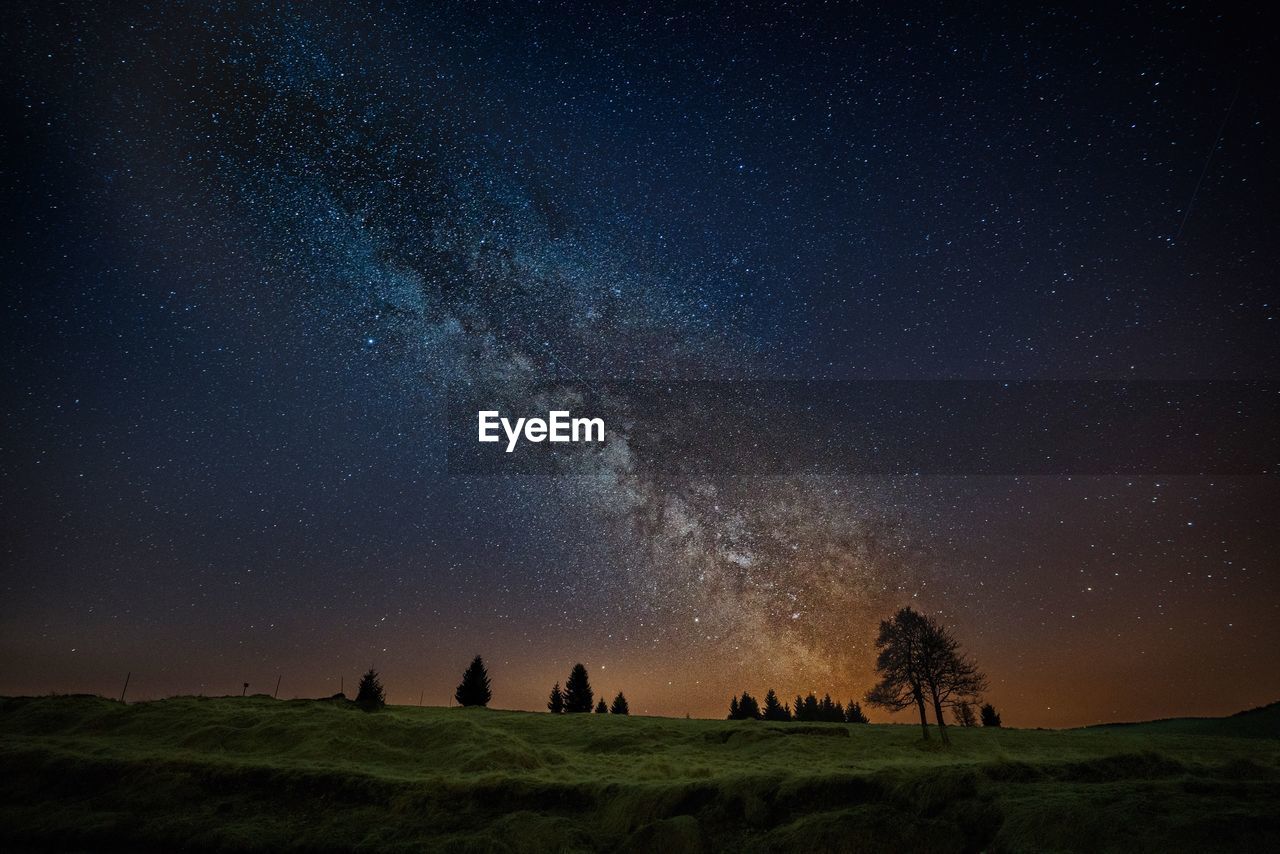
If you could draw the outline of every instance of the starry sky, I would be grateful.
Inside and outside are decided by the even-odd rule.
[[[562,478],[458,471],[444,453],[449,388],[498,388],[515,400],[551,379],[577,394],[601,382],[676,381],[820,383],[867,380],[1276,382],[1275,96],[1265,83],[1277,46],[1259,13],[1222,6],[1111,3],[1062,9],[751,4],[609,8],[572,4],[195,4],[9,5],[2,15],[3,193],[0,479],[0,693],[118,692],[128,671],[131,698],[280,689],[281,696],[327,696],[377,665],[392,703],[446,704],[473,653],[489,661],[496,707],[536,709],[576,660],[586,662],[598,694],[625,690],[635,714],[721,716],[732,692],[860,696],[871,685],[877,620],[908,602],[941,618],[982,664],[1007,725],[1054,727],[1172,715],[1228,713],[1280,698],[1280,485],[1274,475],[1171,471],[866,475],[839,468],[761,475],[749,446],[719,449],[743,463],[724,473],[651,465],[633,442],[613,441],[588,474]],[[1136,431],[1105,438],[1121,454],[1148,441]]]

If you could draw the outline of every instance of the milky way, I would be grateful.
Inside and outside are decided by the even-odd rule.
[[[215,67],[232,69],[209,86],[216,99],[202,106],[217,159],[207,165],[233,216],[253,215],[266,251],[276,250],[283,272],[305,280],[319,304],[308,306],[339,335],[380,353],[380,369],[393,379],[387,394],[430,397],[446,382],[497,384],[512,393],[554,375],[571,390],[586,374],[636,379],[750,377],[761,368],[760,345],[734,337],[732,304],[659,261],[660,249],[620,227],[621,213],[591,196],[584,205],[542,173],[495,152],[470,115],[455,107],[433,109],[432,81],[384,83],[356,59],[330,56],[332,40],[292,25],[287,39],[268,26],[264,44],[232,45]],[[691,645],[772,678],[831,678],[831,669],[867,657],[860,637],[889,603],[915,592],[896,531],[888,531],[876,490],[772,479],[744,485],[701,477],[658,478],[618,438],[597,471],[546,492],[518,477],[503,484],[516,503],[548,503],[546,519],[587,513],[612,547],[600,564],[576,566],[566,583],[592,601],[598,615],[650,623],[663,647]]]

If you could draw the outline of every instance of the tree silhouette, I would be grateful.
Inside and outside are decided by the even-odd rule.
[[[942,743],[949,744],[944,713],[944,709],[954,707],[957,703],[974,701],[987,687],[987,680],[974,661],[961,651],[959,643],[947,628],[926,614],[923,618],[923,642],[921,650],[921,674],[928,697],[932,703]]]
[[[796,721],[803,721],[809,719],[805,716],[804,707],[804,702],[801,696],[797,693],[792,708],[792,719]]]
[[[564,710],[564,697],[560,687],[560,683],[556,682],[549,696],[547,707],[550,712],[554,714],[561,714]]]
[[[981,722],[983,727],[1002,727],[1001,716],[993,705],[989,703],[984,703],[981,708],[980,712]]]
[[[596,705],[594,710],[596,714],[608,714],[608,707],[605,700],[601,698]]]
[[[833,702],[829,694],[826,694],[821,701],[817,703],[816,720],[827,722],[837,722],[841,723],[845,722],[844,708],[838,703]]]
[[[774,690],[771,687],[767,692],[764,702],[763,713],[763,719],[771,721],[789,721],[791,718],[790,712],[780,703]]]
[[[977,725],[977,719],[973,710],[972,704],[966,701],[960,701],[955,704],[953,710],[954,718],[957,725],[964,727],[973,727]]]
[[[385,707],[385,692],[380,682],[378,673],[372,666],[360,679],[355,703],[366,711],[374,711]]]
[[[594,703],[594,695],[590,685],[587,670],[583,664],[577,663],[573,668],[565,684],[564,699],[564,711],[568,713],[591,713]]]
[[[919,708],[923,738],[928,739],[926,700],[933,708],[942,743],[949,744],[944,709],[972,699],[986,687],[986,680],[973,661],[960,651],[959,643],[947,629],[931,617],[915,612],[909,606],[899,610],[891,619],[882,622],[876,644],[879,651],[876,665],[882,679],[867,695],[868,702],[896,711],[914,704]]]
[[[869,722],[867,718],[861,709],[860,704],[855,701],[850,701],[846,714],[846,721],[851,724],[864,724]]]
[[[798,720],[813,722],[821,721],[821,709],[819,701],[812,692],[804,698],[803,705],[802,716],[797,716]]]
[[[759,720],[762,716],[758,701],[745,690],[740,697],[731,698],[728,720]]]
[[[920,672],[921,616],[908,606],[901,609],[890,619],[881,621],[876,646],[878,650],[876,669],[881,679],[864,698],[869,704],[894,712],[903,710],[914,704],[918,707],[923,739],[928,740],[929,736],[923,682]]]
[[[617,715],[629,715],[629,705],[623,693],[620,690],[614,699],[610,708],[611,713]]]
[[[481,655],[476,655],[464,674],[461,682],[455,692],[455,698],[460,705],[465,707],[474,706],[485,707],[491,698],[490,681]]]

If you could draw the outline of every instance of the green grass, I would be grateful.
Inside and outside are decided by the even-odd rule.
[[[0,847],[9,850],[137,850],[141,849],[471,851],[841,851],[1280,851],[1280,706],[1217,721],[1167,722],[1069,731],[953,730],[953,748],[920,742],[918,726],[777,724],[402,707],[368,715],[345,704],[260,698],[181,698],[127,705],[91,696],[0,700]]]

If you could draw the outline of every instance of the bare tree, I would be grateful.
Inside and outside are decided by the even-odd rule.
[[[955,704],[953,711],[955,721],[957,725],[965,727],[975,727],[977,724],[977,719],[971,703],[966,701],[962,701]]]
[[[958,642],[948,630],[933,618],[915,611],[908,606],[901,609],[891,618],[882,622],[876,644],[879,651],[876,665],[882,680],[866,695],[867,703],[898,712],[915,704],[919,712],[924,740],[928,740],[926,701],[932,706],[943,744],[949,744],[944,710],[971,701],[987,687],[986,679],[974,662],[961,651]]]
[[[928,615],[921,615],[922,627],[920,654],[920,674],[927,696],[932,703],[942,742],[949,745],[944,713],[944,709],[954,707],[958,704],[972,702],[987,688],[987,680],[974,661],[962,652],[958,642],[948,629]]]
[[[895,712],[904,710],[914,704],[918,708],[924,741],[929,739],[923,680],[920,670],[922,639],[922,616],[908,606],[901,609],[889,619],[881,621],[879,634],[876,641],[878,652],[876,667],[881,677],[880,682],[864,697],[867,703]]]

